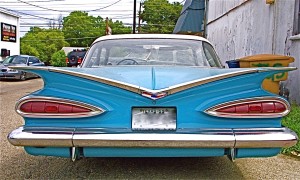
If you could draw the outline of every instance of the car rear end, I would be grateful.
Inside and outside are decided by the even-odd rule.
[[[8,138],[13,145],[24,146],[28,154],[68,157],[188,157],[221,156],[228,155],[234,158],[249,157],[266,157],[278,154],[281,148],[294,145],[297,141],[297,135],[287,128],[281,126],[281,118],[289,112],[290,106],[286,100],[262,90],[259,84],[264,77],[281,71],[271,72],[267,70],[259,73],[258,70],[240,71],[234,72],[223,69],[220,76],[214,76],[160,92],[145,90],[126,84],[110,81],[106,78],[97,78],[93,75],[83,75],[84,69],[78,69],[81,71],[66,71],[59,69],[45,69],[34,71],[44,78],[46,84],[43,89],[20,100],[16,107],[17,112],[25,118],[25,125],[13,131]],[[159,74],[165,74],[166,70],[156,70],[156,80]],[[107,71],[114,71],[114,69],[107,69]],[[72,92],[68,91],[72,86]],[[202,69],[198,71],[206,71]],[[252,81],[248,81],[251,77]]]
[[[228,155],[231,159],[247,157],[266,157],[273,156],[279,153],[281,148],[296,144],[298,137],[293,131],[281,125],[281,119],[289,113],[290,105],[284,98],[266,91],[261,86],[263,79],[277,73],[281,73],[296,69],[291,67],[271,68],[227,69],[187,65],[187,62],[171,61],[169,56],[178,57],[182,54],[191,59],[195,56],[187,56],[186,53],[198,53],[199,57],[204,57],[210,52],[194,51],[187,48],[190,43],[202,48],[201,44],[204,39],[187,36],[158,36],[164,40],[155,40],[142,45],[139,35],[129,43],[134,49],[129,53],[128,48],[122,48],[114,49],[112,59],[106,59],[100,54],[95,55],[91,52],[99,52],[110,53],[108,48],[116,48],[116,43],[122,45],[128,37],[107,45],[105,51],[91,48],[82,68],[52,68],[30,67],[21,69],[39,74],[44,80],[44,88],[19,100],[16,106],[16,111],[25,119],[25,124],[11,132],[8,137],[9,142],[16,146],[24,146],[27,153],[34,155],[69,157],[74,160],[81,157],[207,157]],[[160,61],[155,65],[157,58],[160,58],[159,50],[164,50],[167,61]],[[207,58],[202,62],[198,61],[199,64],[219,65],[212,59]],[[174,47],[178,48],[177,43],[183,43],[180,53],[174,52]],[[168,39],[162,38],[176,38],[170,44],[164,44]],[[142,58],[134,59],[135,54],[146,54]],[[103,37],[105,42],[112,37]],[[122,49],[126,49],[126,53],[120,53]],[[149,39],[151,35],[140,35],[145,36]],[[120,54],[125,57],[119,59]]]
[[[86,49],[74,49],[73,51],[69,52],[66,58],[67,67],[76,67],[81,64],[86,53]]]

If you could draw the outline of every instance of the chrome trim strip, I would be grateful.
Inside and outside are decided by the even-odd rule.
[[[263,129],[246,129],[248,130],[240,129],[235,129],[233,130],[235,135],[236,141],[236,146],[240,148],[248,148],[260,146],[263,143],[265,147],[274,147],[274,144],[281,144],[280,148],[281,147],[287,147],[295,145],[297,142],[297,134],[289,129],[287,128],[283,128],[279,129],[275,128],[267,128]],[[269,132],[273,132],[274,133],[269,133]]]
[[[153,90],[126,83],[106,78],[96,76],[82,73],[78,72],[75,72],[63,69],[55,68],[30,67],[27,66],[23,67],[19,66],[17,67],[12,67],[15,69],[24,69],[33,70],[37,69],[40,70],[44,70],[52,72],[62,73],[87,79],[92,80],[123,89],[136,93],[140,94],[145,91],[150,93],[153,94],[167,92],[167,94],[173,94],[177,92],[181,91],[200,85],[219,80],[224,79],[230,77],[246,74],[258,72],[258,70],[256,69],[244,69],[240,71],[234,72],[226,73],[219,75],[209,77],[196,80],[180,84],[163,89],[157,90]]]
[[[165,90],[163,91],[167,91],[169,95],[170,94],[173,94],[188,89],[201,85],[216,81],[224,79],[231,77],[247,74],[255,73],[259,71],[255,69],[246,69],[248,70],[243,70],[235,72],[226,73],[209,77],[204,78],[192,81],[191,81],[173,86],[171,86]],[[162,91],[164,90],[159,90]]]
[[[12,145],[19,146],[52,147],[149,147],[166,148],[170,147],[183,148],[259,148],[282,147],[287,147],[295,145],[297,142],[298,137],[294,132],[287,128],[263,128],[241,129],[194,129],[190,134],[186,129],[182,132],[161,134],[157,133],[138,133],[115,131],[119,133],[109,133],[112,129],[101,129],[82,128],[78,129],[72,128],[50,127],[49,128],[41,127],[34,127],[30,128],[24,127],[20,127],[8,134],[8,140]]]
[[[74,146],[85,147],[170,147],[193,148],[198,147],[207,148],[211,147],[220,148],[228,148],[234,145],[234,138],[233,134],[217,134],[219,133],[211,134],[207,133],[195,134],[154,134],[149,133],[119,134],[82,134],[78,135],[75,133],[73,140]]]
[[[95,116],[101,114],[106,111],[101,108],[88,104],[77,101],[70,100],[61,98],[48,97],[40,96],[27,96],[22,98],[17,102],[17,103],[15,107],[16,112],[22,116],[25,117],[30,117],[37,118],[35,117],[52,118],[75,118],[88,117]],[[20,107],[25,103],[31,101],[40,101],[55,102],[72,105],[82,107],[91,110],[91,112],[75,113],[27,113],[20,110]]]
[[[227,102],[219,104],[205,110],[204,112],[210,115],[219,117],[232,118],[271,118],[282,117],[286,115],[290,112],[290,106],[288,102],[284,99],[279,97],[271,97],[265,96],[267,97],[258,97],[241,99]],[[231,106],[233,106],[245,103],[260,103],[265,102],[267,101],[271,101],[283,103],[286,109],[287,110],[281,113],[232,113],[216,112],[217,110],[221,108],[225,108]]]
[[[256,69],[251,69],[243,70],[236,72],[225,73],[220,75],[213,76],[192,81],[191,81],[173,86],[168,87],[168,88],[157,90],[153,90],[126,83],[106,78],[90,75],[85,74],[71,71],[59,69],[49,69],[49,71],[53,72],[57,72],[71,75],[96,81],[99,82],[109,85],[113,86],[133,92],[141,94],[144,91],[154,94],[166,92],[168,95],[176,93],[197,86],[211,82],[223,79],[240,75],[258,72],[258,70]]]
[[[49,146],[62,147],[72,147],[74,146],[72,140],[75,129],[71,128],[51,128],[53,129],[45,128],[37,128],[37,129],[33,131],[24,129],[24,127],[19,127],[10,133],[7,138],[9,142],[13,145],[18,146],[24,146],[45,147]]]
[[[297,67],[260,67],[258,70],[258,72],[263,72],[267,71],[280,70],[290,71],[297,70]]]
[[[161,93],[165,92],[169,95],[172,94],[201,85],[223,79],[240,75],[253,73],[260,72],[276,70],[285,70],[289,71],[297,69],[298,68],[292,67],[280,67],[276,68],[272,67],[256,68],[251,68],[243,69],[242,67],[240,71],[226,73],[209,77],[203,78],[172,86],[169,87],[164,89],[157,90],[153,90],[126,83],[120,81],[114,80],[107,78],[76,72],[63,69],[55,68],[51,67],[51,68],[40,67],[16,66],[11,68],[15,69],[34,70],[36,69],[41,70],[48,70],[46,71],[61,73],[79,77],[99,82],[109,85],[113,86],[130,91],[136,93],[140,94],[144,91],[148,92],[152,94]]]
[[[141,89],[142,90],[146,91],[148,89],[144,88],[134,85],[130,84],[115,80],[107,78],[101,77],[96,76],[82,73],[78,72],[75,72],[61,69],[53,68],[52,68],[48,70],[51,72],[54,72],[61,73],[65,74],[79,77],[95,81],[99,82],[116,87],[127,90],[133,92],[137,93],[141,93]]]

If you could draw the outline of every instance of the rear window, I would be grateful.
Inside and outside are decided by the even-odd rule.
[[[85,56],[86,52],[87,51],[73,51],[68,54],[69,58],[70,56],[74,56],[83,58]]]
[[[83,67],[95,67],[104,66],[111,65],[109,66],[128,65],[165,65],[188,66],[200,66],[219,67],[219,63],[209,63],[208,58],[205,53],[203,47],[203,42],[198,40],[176,39],[158,39],[150,38],[148,39],[119,39],[100,41],[94,44],[90,49],[84,62]],[[213,61],[219,61],[214,55],[209,58],[213,58]]]
[[[27,62],[28,57],[18,56],[10,56],[4,60],[3,63],[6,64],[26,64]]]

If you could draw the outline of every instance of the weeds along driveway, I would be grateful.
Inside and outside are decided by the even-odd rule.
[[[0,120],[1,130],[0,153],[0,169],[1,179],[68,179],[72,178],[107,179],[285,179],[299,179],[300,175],[300,159],[290,157],[284,155],[268,158],[257,158],[237,159],[233,164],[227,157],[201,158],[86,158],[73,162],[69,159],[61,158],[32,156],[25,153],[22,147],[17,147],[10,145],[6,138],[7,134],[16,127],[23,125],[23,119],[14,112],[15,103],[19,98],[42,87],[43,83],[41,79],[33,79],[25,81],[0,81]]]

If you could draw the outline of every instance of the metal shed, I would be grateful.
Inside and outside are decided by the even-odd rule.
[[[194,34],[203,35],[204,30],[204,26],[205,8],[205,0],[186,0],[185,4],[184,5],[179,18],[174,29],[173,33],[180,34]]]

